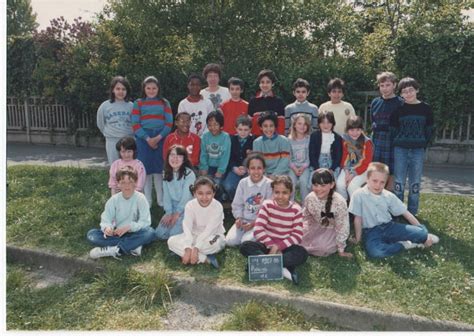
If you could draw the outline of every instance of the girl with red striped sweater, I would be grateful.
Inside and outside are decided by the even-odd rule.
[[[292,191],[293,187],[291,179],[287,176],[276,176],[271,184],[273,195],[273,199],[264,201],[258,213],[255,223],[255,229],[254,234],[256,241],[249,241],[243,242],[240,248],[240,252],[245,256],[271,254],[283,254],[283,273],[284,277],[292,280],[294,284],[298,285],[298,276],[296,272],[296,267],[304,263],[308,256],[307,251],[300,245],[303,233],[303,219],[302,208],[297,203],[290,201]]]
[[[173,123],[173,116],[170,104],[166,99],[161,97],[160,86],[158,79],[153,76],[148,76],[144,81],[142,85],[142,98],[136,100],[133,107],[131,119],[132,123],[132,128],[135,134],[138,152],[138,159],[144,164],[147,175],[145,180],[144,193],[151,208],[152,202],[152,186],[154,182],[157,198],[157,202],[159,206],[163,206],[163,191],[162,187],[163,179],[162,175],[163,169],[163,146],[165,137],[169,134]]]
[[[354,192],[367,182],[367,171],[368,165],[372,162],[373,154],[373,142],[363,133],[363,121],[361,117],[357,116],[352,116],[347,121],[345,131],[347,132],[342,136],[343,140],[343,152],[341,162],[341,172],[337,178],[336,187],[336,191],[347,200]]]

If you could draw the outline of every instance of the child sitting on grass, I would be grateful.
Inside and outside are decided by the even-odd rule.
[[[185,205],[192,199],[192,195],[190,191],[190,186],[195,183],[196,177],[191,164],[188,158],[187,152],[185,148],[179,145],[173,145],[168,151],[165,163],[163,188],[164,200],[164,209],[165,213],[156,229],[156,235],[158,239],[166,240],[170,237],[179,234],[183,233],[182,225]]]
[[[116,149],[119,153],[119,159],[113,162],[109,171],[109,178],[108,185],[111,190],[111,194],[114,195],[120,191],[116,177],[117,172],[122,168],[126,166],[132,167],[137,173],[138,179],[137,178],[136,190],[142,193],[145,182],[146,177],[146,173],[144,165],[137,159],[137,147],[136,142],[134,138],[129,136],[130,137],[124,137],[119,140],[116,145]]]
[[[232,213],[235,219],[234,225],[231,227],[226,236],[226,242],[227,246],[237,246],[246,241],[255,240],[254,235],[254,227],[257,214],[264,200],[271,199],[272,194],[271,185],[271,180],[264,176],[266,166],[264,158],[260,153],[250,153],[245,162],[249,176],[242,179],[238,184],[236,192],[232,202]]]
[[[369,257],[374,258],[382,258],[394,255],[402,251],[419,247],[429,247],[439,242],[439,238],[435,235],[428,232],[425,226],[421,224],[407,209],[403,202],[394,194],[384,189],[386,183],[389,175],[389,170],[387,165],[377,162],[371,162],[367,170],[367,185],[362,188],[355,191],[350,201],[349,210],[354,216],[355,238],[353,241],[356,244],[360,242],[363,236],[365,248]],[[392,220],[392,216],[402,216],[411,224],[408,225],[398,223]]]
[[[87,234],[88,241],[93,245],[98,246],[92,249],[89,254],[92,259],[110,256],[116,258],[122,254],[130,254],[136,256],[141,256],[142,246],[151,243],[155,238],[155,232],[151,227],[151,220],[148,202],[143,194],[135,190],[137,178],[137,174],[131,166],[127,166],[117,172],[116,178],[121,192],[114,195],[107,201],[104,211],[101,216],[100,229],[91,229]]]
[[[349,233],[349,219],[347,205],[345,199],[335,191],[335,178],[333,172],[326,168],[320,168],[313,173],[312,180],[312,191],[306,198],[304,202],[303,236],[301,245],[307,250],[309,254],[317,256],[327,256],[336,252],[342,257],[351,258],[352,254],[344,251]]]
[[[283,254],[283,276],[297,285],[299,280],[296,271],[296,267],[302,264],[306,261],[308,254],[304,247],[300,245],[302,238],[303,217],[301,208],[297,203],[290,201],[293,186],[291,180],[288,176],[275,176],[271,185],[273,193],[273,199],[264,201],[258,213],[255,223],[255,234],[256,241],[249,241],[243,242],[240,248],[240,252],[245,256],[272,254]]]
[[[224,217],[223,206],[214,197],[216,192],[217,186],[211,179],[205,176],[200,176],[190,189],[195,198],[187,203],[184,210],[183,229],[183,233],[178,235],[173,236],[168,239],[168,246],[170,250],[180,256],[183,264],[209,263],[216,268],[220,267],[214,254],[223,250],[225,246],[224,234],[225,230],[223,225]]]

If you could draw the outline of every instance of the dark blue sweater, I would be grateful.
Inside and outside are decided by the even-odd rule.
[[[248,154],[253,148],[253,142],[255,139],[255,135],[249,135],[246,140],[246,142],[241,146],[238,134],[234,134],[236,135],[231,136],[231,152],[228,167],[228,171],[232,171],[233,167],[243,166],[243,163]]]
[[[434,124],[432,109],[429,105],[423,102],[416,104],[404,104],[393,113],[390,119],[390,138],[394,147],[413,148],[426,148],[433,134]]]
[[[321,151],[322,139],[322,134],[320,130],[317,130],[311,134],[310,138],[309,147],[309,151],[310,165],[315,170],[319,168],[319,159]],[[342,146],[342,138],[337,133],[333,132],[335,139],[330,148],[330,151],[332,162],[330,169],[334,171],[338,167],[340,167],[342,156],[343,149]]]

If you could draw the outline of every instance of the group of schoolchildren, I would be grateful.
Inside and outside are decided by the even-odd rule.
[[[364,132],[363,120],[357,116],[351,104],[343,100],[345,85],[341,79],[335,78],[329,81],[327,90],[330,100],[319,107],[306,101],[311,89],[308,81],[300,78],[293,83],[294,102],[286,106],[272,90],[277,78],[272,70],[262,70],[256,79],[260,89],[248,103],[241,98],[244,86],[243,80],[233,77],[228,80],[228,88],[219,86],[221,67],[216,64],[207,64],[203,71],[208,87],[201,90],[202,82],[200,75],[189,75],[187,84],[189,95],[180,102],[174,120],[175,130],[172,134],[173,114],[169,102],[161,96],[160,82],[153,75],[144,79],[142,87],[142,96],[133,103],[129,102],[130,86],[125,78],[118,76],[111,81],[111,97],[100,106],[97,115],[97,124],[105,138],[110,170],[109,187],[113,196],[106,203],[99,229],[91,229],[86,236],[95,247],[90,252],[90,258],[128,254],[140,256],[143,246],[157,239],[166,240],[170,251],[180,257],[183,264],[207,263],[219,268],[215,255],[227,246],[239,247],[242,255],[283,254],[284,277],[298,283],[297,266],[305,262],[309,255],[326,256],[337,252],[340,256],[350,258],[352,254],[345,251],[350,232],[349,213],[353,215],[355,237],[349,240],[356,244],[363,240],[368,256],[378,258],[390,256],[407,249],[430,246],[440,241],[415,218],[417,214],[424,152],[433,132],[433,115],[429,105],[416,99],[420,87],[414,78],[405,77],[397,84],[401,97],[394,95],[397,85],[394,73],[384,72],[376,76],[381,96],[373,100],[371,110],[373,135],[370,139]],[[165,210],[157,229],[152,229],[150,212],[153,184],[158,205]],[[235,222],[226,234],[222,202],[230,202]],[[407,177],[409,186],[408,209],[403,202],[404,188]],[[402,216],[408,224],[397,223]],[[393,185],[394,194],[387,190]]]

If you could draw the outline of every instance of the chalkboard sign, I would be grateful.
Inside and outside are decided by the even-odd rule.
[[[249,256],[248,261],[249,281],[272,280],[280,280],[283,278],[283,274],[282,270],[283,266],[282,254],[273,254],[271,255],[265,255]]]

